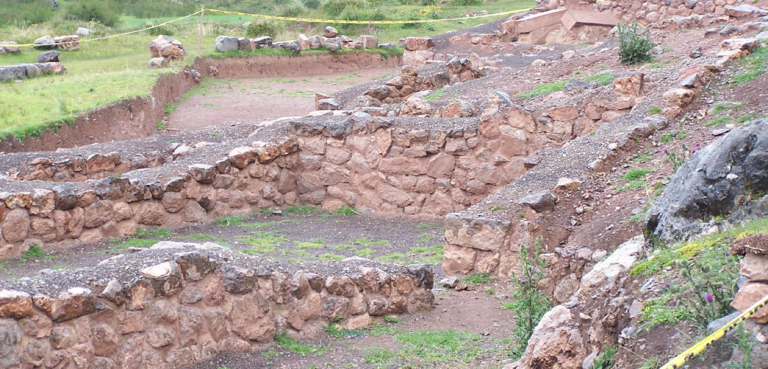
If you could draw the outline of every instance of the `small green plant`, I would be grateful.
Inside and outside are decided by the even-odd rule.
[[[384,319],[385,322],[395,324],[402,324],[403,322],[401,320],[394,316],[385,316]]]
[[[671,162],[673,166],[673,172],[676,172],[685,161],[691,154],[695,153],[695,150],[689,150],[687,146],[683,143],[681,154],[678,155],[675,151],[667,149],[663,149],[663,153],[667,156],[667,160]]]
[[[283,214],[290,215],[294,214],[299,215],[308,215],[318,210],[318,208],[313,206],[290,206],[283,210]]]
[[[259,231],[255,232],[251,232],[249,236],[240,236],[236,238],[253,247],[250,249],[241,250],[241,252],[248,254],[253,254],[275,252],[277,246],[284,244],[287,240],[287,237],[275,236],[272,232],[264,231]]]
[[[649,114],[653,115],[660,114],[662,111],[663,110],[659,107],[653,107],[648,110],[648,111]]]
[[[753,364],[750,356],[753,348],[757,344],[755,340],[749,332],[745,330],[742,323],[738,325],[735,334],[737,336],[738,342],[733,343],[733,347],[741,351],[743,355],[742,359],[738,361],[726,363],[726,366],[730,368],[743,369],[751,369]]]
[[[361,250],[356,251],[356,255],[361,257],[365,257],[368,258],[372,256],[374,251],[370,248],[366,248]]]
[[[617,351],[616,347],[606,346],[599,356],[593,361],[592,369],[610,369],[613,365],[613,358]]]
[[[43,256],[45,256],[45,252],[40,246],[36,244],[32,244],[27,251],[23,254],[22,259],[23,260],[25,260]]]
[[[664,364],[664,361],[657,355],[655,355],[648,358],[643,361],[638,369],[657,369],[661,368]]]
[[[223,217],[222,217],[215,220],[218,227],[223,228],[234,226],[239,226],[249,220],[249,217],[245,216],[238,216],[228,215]]]
[[[499,205],[494,205],[489,207],[489,211],[494,212],[504,210],[504,207]]]
[[[274,337],[275,342],[280,346],[296,353],[302,356],[305,356],[309,354],[320,356],[328,349],[320,346],[304,345],[297,342],[292,338],[288,336],[286,332],[284,332],[279,334]]]
[[[619,50],[620,61],[626,65],[630,65],[652,61],[651,51],[656,45],[650,39],[650,30],[642,30],[637,22],[633,22],[628,25],[619,23],[617,27],[620,45]]]
[[[752,54],[740,60],[739,63],[744,69],[744,71],[735,75],[732,82],[736,85],[744,84],[762,75],[766,72],[766,68],[768,68],[768,47],[756,47]]]
[[[388,240],[384,240],[374,241],[367,237],[362,237],[364,238],[357,239],[352,242],[353,244],[360,245],[364,247],[375,246],[387,246],[391,244]]]
[[[531,90],[524,93],[520,93],[516,95],[519,98],[527,100],[542,95],[562,90],[565,86],[565,81],[557,81],[559,82],[546,83],[538,85]]]
[[[344,259],[345,258],[343,255],[339,255],[330,253],[325,253],[321,255],[320,254],[319,259],[322,261],[331,261],[331,260],[335,261],[339,261]]]
[[[541,244],[541,238],[537,238],[531,251],[525,244],[520,246],[520,274],[511,273],[513,285],[513,302],[507,306],[513,311],[516,326],[513,332],[513,346],[510,355],[513,359],[519,359],[523,354],[527,346],[528,341],[541,318],[550,308],[549,300],[538,288],[539,282],[545,277],[546,263],[540,256],[542,251]]]
[[[650,169],[630,169],[624,174],[623,178],[627,181],[629,182],[639,180],[643,178],[648,174],[654,171]]]
[[[354,215],[358,215],[359,213],[354,207],[346,205],[343,206],[331,212],[334,214],[348,216]]]
[[[251,38],[255,38],[265,36],[276,37],[284,28],[282,24],[278,22],[274,21],[263,20],[261,21],[254,21],[248,26],[246,30],[246,34]]]
[[[471,274],[466,277],[462,278],[462,282],[466,284],[473,284],[477,285],[482,284],[487,284],[491,279],[490,275],[487,273],[474,273],[472,274]]]
[[[173,232],[171,230],[162,228],[157,228],[155,229],[143,229],[138,230],[134,233],[133,237],[138,238],[167,238],[171,236]]]

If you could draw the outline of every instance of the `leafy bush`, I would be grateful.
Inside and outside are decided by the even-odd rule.
[[[550,308],[549,300],[538,288],[539,283],[545,276],[546,263],[540,256],[542,251],[541,244],[541,238],[537,238],[534,244],[533,250],[529,250],[527,245],[520,245],[520,254],[521,268],[519,276],[512,272],[513,290],[513,301],[504,307],[513,310],[516,325],[513,335],[514,346],[510,355],[513,359],[519,359],[525,351],[528,342],[536,326],[542,317]]]
[[[249,37],[253,38],[257,37],[266,36],[276,37],[279,32],[283,29],[281,24],[277,22],[269,21],[253,21],[248,27],[246,32]]]
[[[165,26],[161,26],[147,30],[147,33],[153,36],[164,35],[168,36],[172,36],[175,32],[175,30],[172,26],[166,25]],[[147,27],[153,26],[148,24]]]
[[[347,6],[349,1],[343,0],[328,0],[323,6],[323,10],[327,13],[332,16],[340,16]]]
[[[652,59],[651,51],[656,45],[650,39],[650,30],[642,31],[636,21],[628,25],[617,24],[617,28],[620,42],[619,54],[621,62],[626,65],[636,64],[651,61]]]
[[[51,3],[46,0],[0,0],[0,25],[11,24],[35,24],[44,22],[51,18],[53,14]]]
[[[315,10],[320,8],[321,4],[320,0],[303,0],[303,4],[306,8],[310,9]]]
[[[86,0],[69,5],[66,9],[66,12],[69,17],[83,21],[96,21],[108,27],[112,27],[118,24],[120,20],[121,8],[119,3],[111,0]]]

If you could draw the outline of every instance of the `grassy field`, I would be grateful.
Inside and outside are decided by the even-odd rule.
[[[0,28],[0,40],[14,40],[22,44],[31,42],[44,34],[59,35],[73,33],[79,24],[94,29],[94,34],[84,39],[78,51],[62,51],[61,61],[69,71],[66,75],[41,77],[17,83],[0,83],[0,138],[11,136],[22,138],[34,136],[47,129],[73,121],[76,116],[105,105],[133,97],[149,95],[158,75],[177,71],[198,56],[198,17],[192,17],[165,27],[165,30],[184,43],[188,56],[186,60],[162,71],[146,69],[149,56],[148,43],[157,36],[145,31],[126,36],[91,42],[86,39],[136,30],[167,21],[177,17],[151,18],[139,18],[132,16],[123,16],[118,26],[110,28],[95,22],[81,22],[70,20],[61,20],[38,24],[17,24]],[[500,0],[475,6],[449,5],[428,7],[387,3],[367,12],[360,10],[353,14],[348,9],[344,14],[334,17],[320,9],[312,11],[306,9],[296,16],[339,19],[351,19],[368,16],[379,20],[386,13],[385,19],[402,20],[444,18],[484,9],[490,13],[531,8],[535,3],[531,0]],[[333,24],[343,33],[354,37],[359,34],[373,34],[379,36],[381,42],[396,42],[401,37],[435,35],[458,29],[468,28],[496,19],[490,17],[477,19],[459,19],[432,23],[376,26]],[[202,56],[223,56],[214,50],[214,40],[217,35],[224,34],[240,37],[246,36],[245,31],[232,33],[227,30],[242,28],[242,23],[255,20],[247,16],[214,14],[208,12],[205,17]],[[313,23],[281,22],[274,38],[278,40],[296,39],[300,32],[309,35],[320,34],[327,24]],[[37,51],[26,47],[21,54],[0,54],[0,66],[36,62]],[[284,8],[276,8],[275,13],[285,12]],[[275,52],[266,50],[260,52],[268,54]]]

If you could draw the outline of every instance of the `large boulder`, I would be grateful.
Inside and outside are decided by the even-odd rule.
[[[302,49],[301,44],[298,40],[294,40],[292,41],[285,41],[273,43],[272,46],[277,49],[280,49],[292,52],[300,52]]]
[[[168,36],[160,35],[154,40],[150,42],[149,46],[152,58],[157,58],[162,57],[172,61],[175,60],[180,60],[184,58],[185,54],[182,43],[177,40],[175,40]]]
[[[336,28],[335,28],[331,26],[327,26],[324,31],[324,35],[323,36],[327,38],[336,38],[339,34]]]
[[[49,34],[44,36],[37,39],[33,42],[36,46],[34,46],[35,49],[42,50],[51,50],[55,48],[56,44],[53,38]]]
[[[37,58],[38,59],[38,63],[59,62],[60,60],[60,52],[52,50],[39,54]]]
[[[75,35],[69,35],[67,36],[61,36],[54,38],[54,42],[56,43],[56,47],[63,50],[75,50],[79,48],[79,36]]]
[[[672,178],[663,195],[648,212],[645,222],[646,233],[655,235],[666,242],[683,240],[702,231],[707,222],[714,216],[732,215],[739,219],[768,215],[768,197],[755,197],[768,192],[768,119],[755,120],[749,127],[735,129],[691,156],[679,169]]]
[[[272,38],[269,36],[262,36],[264,37],[260,37],[253,39],[252,40],[252,41],[256,49],[271,47],[273,42]]]
[[[0,43],[0,54],[7,53],[20,53],[20,47],[16,46],[18,43],[14,41],[3,41],[1,42]]]

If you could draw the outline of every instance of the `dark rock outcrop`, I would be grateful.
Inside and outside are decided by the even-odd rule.
[[[768,214],[768,208],[765,194],[768,190],[768,119],[754,121],[749,127],[736,129],[691,156],[679,169],[673,177],[664,194],[653,206],[646,217],[645,230],[648,235],[652,234],[665,242],[682,240],[700,232],[712,216],[730,216],[732,220],[741,220]]]

